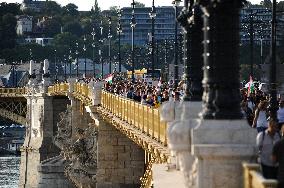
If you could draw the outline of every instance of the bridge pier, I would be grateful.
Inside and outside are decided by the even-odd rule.
[[[44,93],[36,92],[34,88],[30,88],[29,94],[25,95],[27,102],[27,116],[28,122],[26,126],[26,135],[24,144],[21,150],[21,155],[20,176],[19,187],[37,187],[41,176],[38,169],[42,161],[54,157],[59,154],[59,150],[53,143],[53,137],[56,131],[56,127],[55,125],[58,120],[59,116],[58,112],[65,111],[67,102],[66,99],[60,98],[55,98],[48,96]]]
[[[98,132],[98,157],[97,176],[96,174],[97,182],[97,188],[107,188],[111,187],[116,188],[131,188],[140,187],[140,177],[142,177],[144,173],[145,167],[145,155],[144,150],[120,132],[110,123],[106,122],[102,119],[99,119]]]

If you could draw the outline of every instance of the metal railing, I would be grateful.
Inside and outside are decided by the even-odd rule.
[[[158,141],[166,146],[167,144],[167,133],[166,135],[167,124],[160,121],[160,114],[159,110],[145,105],[142,105],[134,101],[114,94],[102,90],[102,96],[101,103],[104,108],[116,116],[130,124],[145,133],[150,137]]]
[[[59,83],[61,84],[56,84],[52,86],[48,87],[48,93],[50,94],[54,94],[52,95],[57,94],[64,94],[68,92],[69,88],[69,83]]]
[[[23,88],[0,88],[0,95],[22,95],[26,93],[26,90],[23,86]]]
[[[243,163],[244,177],[244,188],[277,188],[277,181],[275,180],[269,179],[265,179],[262,175],[260,171],[260,166],[259,164],[255,164]]]

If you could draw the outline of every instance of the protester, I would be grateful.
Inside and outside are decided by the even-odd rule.
[[[275,143],[280,140],[280,135],[278,131],[278,122],[275,122],[277,121],[271,119],[269,121],[267,130],[260,132],[257,136],[256,140],[257,146],[259,150],[260,163],[261,165],[263,176],[268,179],[276,179],[277,177],[277,165],[273,162],[271,157],[272,153],[272,150]]]
[[[258,132],[258,133],[263,131],[267,129],[267,115],[268,117],[267,108],[267,101],[261,101],[258,105],[255,112],[255,116],[253,122],[252,127],[256,127]]]
[[[272,159],[274,163],[278,163],[279,164],[278,169],[277,175],[278,185],[277,187],[280,188],[284,188],[284,139],[282,136],[282,139],[276,143],[275,144],[273,148],[272,155]],[[281,128],[284,127],[283,125]]]

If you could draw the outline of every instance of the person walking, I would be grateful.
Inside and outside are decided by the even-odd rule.
[[[282,139],[276,143],[275,144],[272,151],[272,159],[274,163],[278,163],[279,164],[278,169],[277,176],[278,184],[277,188],[284,188],[284,139],[282,136]]]
[[[275,122],[277,121],[271,119],[269,121],[267,130],[258,133],[256,140],[257,146],[259,150],[259,154],[260,160],[263,176],[267,179],[276,179],[277,177],[277,164],[275,164],[271,157],[272,155],[272,151],[274,144],[280,140],[280,135],[278,131],[278,122]]]
[[[258,133],[261,132],[262,132],[267,129],[267,101],[261,101],[258,105],[256,111],[255,110],[255,115],[252,126],[254,129],[256,126]]]

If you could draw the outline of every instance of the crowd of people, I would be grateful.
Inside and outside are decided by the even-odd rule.
[[[104,89],[112,93],[131,99],[135,101],[144,105],[150,106],[154,108],[159,108],[163,102],[171,100],[178,101],[180,101],[181,97],[183,95],[183,91],[180,86],[179,88],[178,86],[175,90],[171,89],[173,88],[173,82],[165,83],[167,82],[155,81],[150,83],[146,82],[141,79],[137,80],[133,83],[132,81],[128,80],[121,79],[117,79],[112,82],[113,83],[107,82],[105,85]]]
[[[258,133],[256,139],[256,143],[258,150],[258,161],[261,165],[263,176],[267,179],[278,179],[278,188],[284,188],[284,123],[284,97],[279,95],[278,100],[277,120],[270,118],[269,105],[269,95],[262,91],[257,88],[259,87],[254,87],[254,90],[250,91],[250,89],[246,88],[241,89],[242,99],[241,106],[244,114],[247,118],[249,125],[256,129]]]
[[[268,103],[269,105],[269,96],[264,91],[259,90],[257,86],[252,90],[244,87],[240,89],[241,97],[241,103],[242,111],[248,122],[251,127],[255,128],[258,133],[256,140],[256,144],[258,149],[259,162],[261,165],[263,176],[268,179],[277,179],[278,181],[279,188],[284,188],[284,125],[284,98],[278,97],[279,107],[277,114],[278,121],[269,118]],[[142,79],[134,82],[125,79],[113,78],[112,83],[106,82],[104,89],[110,92],[133,100],[147,106],[155,108],[159,108],[163,102],[171,100],[176,101],[180,101],[184,93],[183,90],[183,83],[179,83],[179,86],[175,89],[173,89],[173,82],[166,82],[156,81],[156,84],[143,81]]]

